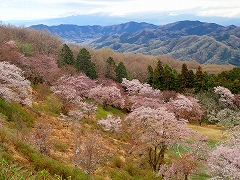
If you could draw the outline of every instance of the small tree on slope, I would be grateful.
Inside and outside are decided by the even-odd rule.
[[[0,97],[7,101],[13,101],[17,102],[21,104],[27,105],[31,107],[32,105],[32,89],[30,85],[31,84],[28,80],[24,78],[22,70],[14,65],[9,64],[11,63],[5,62],[0,62]]]
[[[153,109],[148,107],[139,107],[129,114],[126,119],[126,123],[130,127],[128,130],[132,137],[134,144],[141,154],[148,154],[148,160],[151,167],[153,171],[157,172],[162,164],[164,163],[165,152],[173,145],[177,143],[185,142],[186,139],[190,137],[191,131],[187,128],[185,123],[177,120],[173,113],[169,113],[165,108],[161,107],[157,109]]]

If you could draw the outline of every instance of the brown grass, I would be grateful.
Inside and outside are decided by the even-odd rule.
[[[217,141],[220,141],[224,140],[223,135],[223,134],[226,130],[226,128],[224,127],[213,125],[206,125],[200,126],[198,125],[188,124],[188,127],[194,130],[203,135],[206,135],[209,139]]]

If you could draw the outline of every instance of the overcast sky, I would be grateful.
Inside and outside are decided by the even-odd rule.
[[[103,13],[110,16],[117,16],[128,17],[135,16],[140,13],[141,15],[151,13],[167,13],[170,15],[175,16],[183,14],[191,14],[199,16],[212,16],[223,17],[240,18],[240,0],[120,0],[105,0],[101,1],[97,0],[0,0],[0,21],[19,20],[25,20],[46,19],[51,18],[64,17],[73,15],[94,14],[99,13]]]

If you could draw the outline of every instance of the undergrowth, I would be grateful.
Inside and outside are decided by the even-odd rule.
[[[29,113],[18,104],[10,103],[5,102],[4,100],[0,98],[0,114],[1,112],[4,116],[5,115],[7,121],[11,121],[17,123],[15,124],[21,127],[25,125],[28,127],[30,127],[32,124],[34,119],[33,115]]]

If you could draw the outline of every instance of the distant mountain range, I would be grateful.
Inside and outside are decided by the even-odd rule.
[[[232,25],[230,26],[223,26],[213,23],[206,23],[198,21],[180,21],[178,22],[172,23],[161,26],[145,23],[130,22],[117,25],[107,26],[100,26],[96,25],[92,26],[62,25],[55,26],[37,25],[32,26],[29,28],[40,29],[40,30],[45,29],[69,42],[75,42],[85,46],[91,47],[97,49],[108,47],[118,52],[154,55],[159,55],[166,54],[170,55],[176,59],[185,60],[195,60],[203,64],[232,64],[240,67],[240,27]]]

